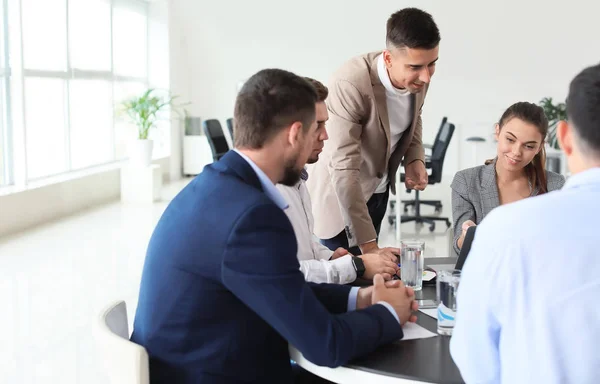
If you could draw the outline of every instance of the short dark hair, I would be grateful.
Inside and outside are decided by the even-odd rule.
[[[591,151],[590,155],[596,158],[600,158],[600,64],[589,67],[580,72],[570,83],[569,93],[566,102],[567,117],[577,135],[581,140],[582,147]]]
[[[265,69],[258,72],[245,82],[236,99],[234,110],[235,132],[235,146],[253,149],[260,149],[285,126],[289,126],[295,122],[302,122],[304,130],[308,129],[315,118],[315,105],[317,101],[317,92],[305,79],[285,70],[277,69]]]
[[[328,88],[323,84],[317,80],[314,79],[309,77],[305,77],[304,79],[310,83],[315,89],[317,93],[317,101],[320,102],[324,102],[328,96]]]
[[[406,47],[414,49],[432,49],[438,46],[441,39],[438,27],[429,13],[416,8],[405,8],[396,12],[390,16],[387,22],[387,27],[386,42],[388,49],[393,48],[402,48]]]

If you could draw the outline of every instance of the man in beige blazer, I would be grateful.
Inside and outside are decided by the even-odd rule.
[[[336,71],[329,83],[330,94],[327,102],[330,118],[328,125],[329,140],[325,143],[321,160],[309,168],[310,177],[307,184],[313,204],[315,223],[314,231],[324,245],[333,250],[343,246],[354,254],[378,251],[377,238],[386,209],[390,190],[395,193],[395,175],[401,163],[405,168],[405,188],[423,190],[428,180],[424,160],[424,151],[421,139],[422,135],[421,109],[437,61],[440,37],[439,30],[430,14],[415,8],[405,8],[391,15],[387,23],[386,49],[353,58]]]

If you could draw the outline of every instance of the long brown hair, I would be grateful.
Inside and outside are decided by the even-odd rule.
[[[530,163],[525,166],[525,171],[528,178],[531,182],[532,187],[538,189],[538,194],[548,193],[546,172],[545,168],[546,158],[545,148],[544,144],[548,130],[548,120],[542,108],[535,104],[527,102],[517,102],[509,107],[502,115],[498,123],[500,129],[513,118],[517,118],[525,122],[536,126],[542,136],[541,147],[539,151],[534,157]],[[485,165],[490,164],[494,160],[486,160]]]

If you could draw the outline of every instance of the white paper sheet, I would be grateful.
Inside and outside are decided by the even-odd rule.
[[[419,311],[427,315],[436,319],[437,319],[437,308],[431,308],[429,309],[419,309]]]
[[[422,280],[425,281],[430,281],[434,278],[436,277],[436,273],[432,271],[426,270],[423,271],[423,276]]]
[[[415,339],[426,338],[437,336],[437,334],[429,331],[421,326],[417,324],[411,322],[407,322],[402,328],[404,335],[404,337],[399,341]]]

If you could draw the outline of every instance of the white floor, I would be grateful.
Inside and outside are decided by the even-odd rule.
[[[187,183],[190,179],[165,186],[162,201],[154,204],[127,204],[115,203],[40,227],[15,236],[0,239],[0,301],[4,309],[0,317],[0,383],[55,383],[66,384],[75,383],[98,384],[107,382],[101,363],[96,353],[92,331],[92,323],[102,307],[113,300],[126,299],[131,324],[137,301],[138,289],[147,242],[156,223],[171,198]],[[445,225],[441,221],[432,234],[427,225],[419,226],[412,223],[401,224],[402,238],[418,238],[426,241],[426,257],[447,256],[449,243]],[[422,199],[441,199],[444,205],[441,215],[450,216],[450,194],[447,186],[430,186],[422,195]],[[394,230],[385,219],[380,236],[380,246],[397,246]],[[433,207],[424,207],[423,214],[432,214]],[[401,198],[410,197],[402,193]]]

